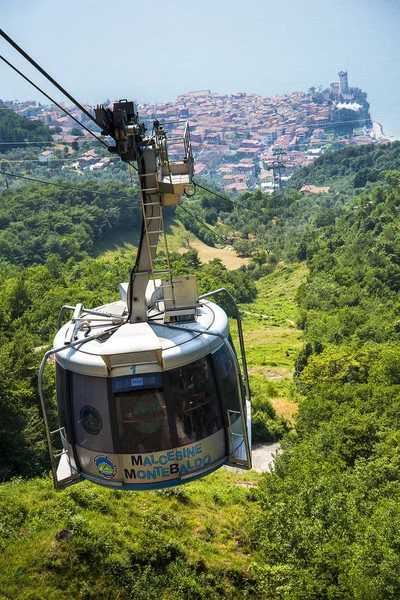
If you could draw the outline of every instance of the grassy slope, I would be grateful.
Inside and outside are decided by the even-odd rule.
[[[279,264],[274,272],[257,282],[258,294],[256,301],[250,305],[242,304],[241,309],[264,317],[272,326],[283,325],[289,325],[294,326],[297,315],[297,307],[294,300],[295,293],[299,285],[305,280],[307,273],[305,263],[298,263],[289,265]]]
[[[97,257],[106,260],[111,260],[116,257],[121,256],[127,256],[131,255],[133,261],[136,254],[139,238],[138,233],[134,233],[130,230],[120,231],[108,235],[101,241],[96,244],[93,254]],[[182,247],[182,239],[186,231],[182,223],[177,221],[167,228],[167,242],[169,251],[179,251]],[[191,233],[192,240],[198,240]]]
[[[298,310],[293,299],[297,288],[306,276],[306,268],[304,263],[292,265],[279,265],[275,271],[257,282],[258,296],[254,304],[244,304],[239,307],[244,313],[244,319],[243,323],[247,358],[253,391],[260,394],[264,391],[271,401],[278,414],[292,421],[297,408],[296,404],[290,400],[290,391],[294,359],[301,346],[301,332],[294,326]]]
[[[222,248],[208,246],[191,233],[188,234],[183,224],[179,220],[175,220],[167,225],[167,240],[168,248],[170,252],[174,251],[182,253],[188,249],[184,245],[188,236],[190,240],[190,248],[198,251],[200,260],[205,263],[215,258],[220,258],[225,266],[229,269],[236,269],[241,266],[249,263],[249,258],[239,258],[234,250],[230,250],[226,247]],[[138,241],[138,235],[129,230],[109,234],[101,241],[96,244],[93,253],[96,257],[100,257],[106,260],[111,260],[118,256],[127,256],[132,255],[132,260],[136,253]]]
[[[212,247],[208,246],[201,241],[196,239],[190,242],[190,247],[198,251],[200,260],[204,263],[217,258],[221,259],[222,263],[226,266],[228,270],[238,269],[243,265],[247,265],[251,260],[248,258],[242,258],[238,256],[232,247]]]
[[[256,473],[235,473],[221,470],[204,479],[166,492],[129,493],[103,489],[88,483],[80,484],[60,493],[53,492],[50,477],[28,482],[16,481],[0,486],[0,600],[50,600],[89,599],[161,598],[180,600],[186,598],[258,598],[252,567],[252,550],[247,524],[258,509],[254,487],[261,476]],[[273,318],[244,315],[244,332],[254,398],[269,396],[278,411],[290,419],[296,407],[289,399],[293,358],[300,344],[300,333],[293,325],[296,315],[293,299],[294,291],[305,275],[304,265],[278,266],[278,271],[258,282],[259,294],[256,304],[243,306],[247,312],[267,314]],[[67,542],[55,541],[55,533],[63,528],[74,530],[74,535]]]
[[[250,543],[245,525],[257,507],[253,488],[248,486],[258,480],[258,473],[236,474],[221,470],[207,478],[166,492],[119,492],[84,483],[59,493],[52,489],[50,479],[11,482],[0,487],[0,523],[2,527],[0,561],[0,598],[10,600],[57,600],[75,598],[119,599],[130,598],[203,598],[196,593],[196,579],[200,582],[207,598],[219,597],[223,594],[230,598],[248,598],[246,589],[252,586]],[[74,534],[68,541],[57,541],[54,536],[60,529],[74,529]],[[219,586],[219,593],[213,596],[215,586]]]
[[[129,229],[125,231],[120,231],[109,234],[100,241],[95,244],[93,254],[96,258],[101,258],[105,260],[111,260],[118,256],[128,256],[132,255],[132,261],[136,254],[139,235]]]

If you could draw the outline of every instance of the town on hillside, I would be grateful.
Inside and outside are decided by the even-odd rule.
[[[158,104],[138,104],[139,117],[151,128],[154,119],[170,123],[167,127],[174,138],[183,134],[183,120],[189,120],[192,144],[195,157],[195,172],[197,176],[205,176],[228,193],[239,194],[260,186],[263,190],[273,192],[277,186],[282,188],[298,168],[308,165],[325,152],[349,145],[361,145],[388,141],[378,123],[371,122],[366,94],[361,89],[348,86],[348,73],[341,70],[338,74],[338,81],[333,83],[326,90],[311,88],[308,93],[298,92],[265,98],[256,94],[239,93],[224,95],[206,90],[191,92],[181,95],[174,101]],[[31,101],[22,102],[4,101],[4,105],[31,119],[38,119],[50,126],[57,126],[62,130],[54,139],[76,147],[79,140],[90,139],[90,134],[83,130],[80,136],[70,134],[76,133],[76,123],[54,105],[47,106]],[[111,169],[115,159],[104,158],[93,149],[77,156],[75,163],[68,165],[80,172],[85,169],[100,171]],[[93,125],[85,114],[74,107],[66,107],[75,118],[87,126]],[[46,163],[52,159],[53,152],[50,147],[39,155],[40,162]]]

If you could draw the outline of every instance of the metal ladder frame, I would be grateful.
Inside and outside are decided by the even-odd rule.
[[[145,297],[147,282],[152,278],[155,292],[157,310],[161,312],[160,302],[162,301],[156,286],[156,276],[166,276],[171,283],[163,284],[161,288],[171,288],[171,297],[165,298],[175,303],[173,289],[173,281],[163,214],[162,195],[159,188],[160,155],[155,135],[144,143],[142,152],[138,160],[138,172],[141,196],[142,214],[142,229],[136,261],[132,273],[129,285],[130,289],[128,296],[129,300],[129,310],[131,322],[143,321],[147,320],[147,309]],[[161,260],[156,260],[157,249],[162,246],[165,252],[165,257],[157,257]],[[146,283],[135,285],[137,276],[143,276]],[[154,262],[165,262],[165,269],[156,268]],[[148,177],[154,177],[150,185],[144,183]],[[163,234],[163,244],[159,244],[159,235]],[[156,223],[155,227],[151,226],[152,222]],[[135,310],[134,302],[138,303]],[[146,259],[142,253],[146,252]],[[143,247],[147,245],[147,250]]]
[[[140,187],[141,195],[142,216],[143,220],[144,232],[146,238],[151,275],[150,276],[153,282],[156,299],[156,306],[158,311],[160,311],[160,301],[166,298],[158,298],[158,291],[156,285],[156,276],[165,275],[172,281],[172,271],[169,256],[165,226],[163,215],[161,194],[159,190],[159,185],[158,172],[142,173],[139,170],[139,177],[155,176],[156,188],[144,188]],[[154,216],[148,216],[146,209],[152,206],[159,208],[159,214]],[[148,223],[157,219],[159,227],[155,230],[149,230]],[[166,263],[166,268],[155,270],[154,262],[162,262]],[[164,247],[165,256],[156,258],[157,251],[160,247]],[[158,196],[158,202],[151,201],[149,203],[146,198],[151,197],[150,194]],[[160,287],[172,287],[172,297],[166,299],[175,302],[173,292],[173,284],[169,284]],[[157,235],[157,243],[152,245],[150,236],[155,234]],[[163,242],[161,245],[158,240],[161,233],[163,237]],[[152,252],[152,248],[155,248],[155,254],[153,259]],[[139,271],[135,275],[141,274]]]

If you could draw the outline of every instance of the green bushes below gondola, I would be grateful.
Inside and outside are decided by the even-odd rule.
[[[0,492],[0,596],[19,599],[56,597],[140,599],[145,600],[158,598],[212,600],[223,597],[235,599],[258,598],[249,555],[251,543],[244,526],[256,508],[254,489],[233,484],[233,474],[223,471],[203,480],[184,486],[185,502],[181,501],[180,493],[167,491],[129,494],[100,488],[84,482],[61,493],[53,491],[50,477],[26,482],[18,480],[1,485]]]
[[[283,434],[288,431],[288,425],[284,418],[277,418],[273,419],[267,416],[264,412],[255,410],[252,413],[252,443],[256,444],[259,443],[269,443],[276,442],[282,439]]]
[[[276,411],[271,402],[270,399],[278,396],[278,392],[273,383],[264,377],[251,375],[250,380],[252,395],[252,442],[256,444],[259,443],[269,443],[276,442],[282,439],[283,435],[289,431],[289,425],[285,418],[277,416]]]
[[[36,379],[44,345],[49,344],[56,332],[58,311],[62,305],[83,302],[86,307],[97,306],[119,298],[117,283],[128,280],[132,263],[130,259],[120,257],[115,260],[93,259],[87,257],[79,262],[72,258],[64,263],[59,255],[49,255],[45,264],[24,269],[9,265],[0,266],[0,481],[19,475],[26,477],[40,474],[49,467],[36,387]],[[191,251],[183,255],[173,253],[171,258],[173,269],[176,265],[176,273],[194,273],[198,275],[200,293],[219,287],[228,287],[238,300],[250,302],[255,296],[256,290],[254,282],[243,271],[229,271],[217,260],[205,265],[201,264],[195,251]],[[49,407],[51,427],[56,428],[55,401]],[[44,383],[46,390],[52,386],[52,370],[48,369]]]

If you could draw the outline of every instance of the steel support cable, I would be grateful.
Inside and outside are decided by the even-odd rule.
[[[227,244],[227,240],[223,237],[216,233],[208,226],[202,221],[186,209],[181,205],[179,205],[179,209],[180,208],[197,221],[205,228],[209,230],[214,236],[222,240],[225,246]]]
[[[236,202],[213,191],[203,186],[197,182],[193,181],[194,185],[206,191],[223,200],[225,200],[246,210],[248,210],[257,214],[260,215],[260,211],[255,210],[244,205],[238,202]]]
[[[94,133],[77,119],[68,111],[58,103],[31,80],[26,76],[6,59],[0,55],[0,57],[5,63],[22,77],[36,89],[52,102],[56,106],[60,109],[72,119],[81,127],[83,128],[101,143],[108,149],[108,144]]]
[[[11,38],[0,28],[0,35],[8,42],[31,64],[75,105],[80,110],[97,125],[99,125],[96,119],[70,94],[52,77]],[[24,75],[15,67],[4,58],[1,55],[0,57],[5,62],[46,97],[69,116],[79,125],[82,127],[92,135],[106,147],[110,147],[101,138],[96,135],[84,125],[81,123],[47,94]],[[136,167],[130,163],[133,169],[137,171]]]
[[[97,125],[99,125],[94,117],[71,95],[33,59],[0,28],[0,35],[7,41],[29,62],[47,79],[69,99],[80,110]],[[89,129],[79,121],[40,88],[2,56],[0,56],[1,59],[5,62],[20,75],[59,108],[100,142],[108,149],[108,144],[104,142],[101,138],[96,135]],[[133,169],[137,170],[135,166],[130,163]]]
[[[94,191],[83,188],[80,188],[59,183],[52,182],[15,174],[10,173],[0,170],[0,175],[8,176],[22,179],[38,183],[45,184],[80,192],[93,194],[107,197],[116,198],[120,197],[121,198],[125,198],[118,194],[110,194],[102,192]]]
[[[137,172],[138,172],[138,168],[136,167],[135,166],[135,165],[131,162],[126,163],[130,166],[131,166],[131,168]]]
[[[13,40],[0,28],[0,35],[12,46],[49,81],[62,92],[65,96],[71,100],[76,107],[77,107],[89,118],[97,125],[98,124],[95,118],[71,95],[53,78],[32,58]]]
[[[71,145],[71,142],[68,142],[60,140],[56,141],[52,140],[38,141],[21,141],[17,140],[19,141],[0,141],[0,146],[7,145],[13,145],[18,144],[18,146],[35,144],[36,145],[48,145],[67,144]],[[81,136],[77,136],[81,142],[88,141],[86,140],[85,140],[83,135],[79,135]],[[1,55],[0,58],[2,58]]]

